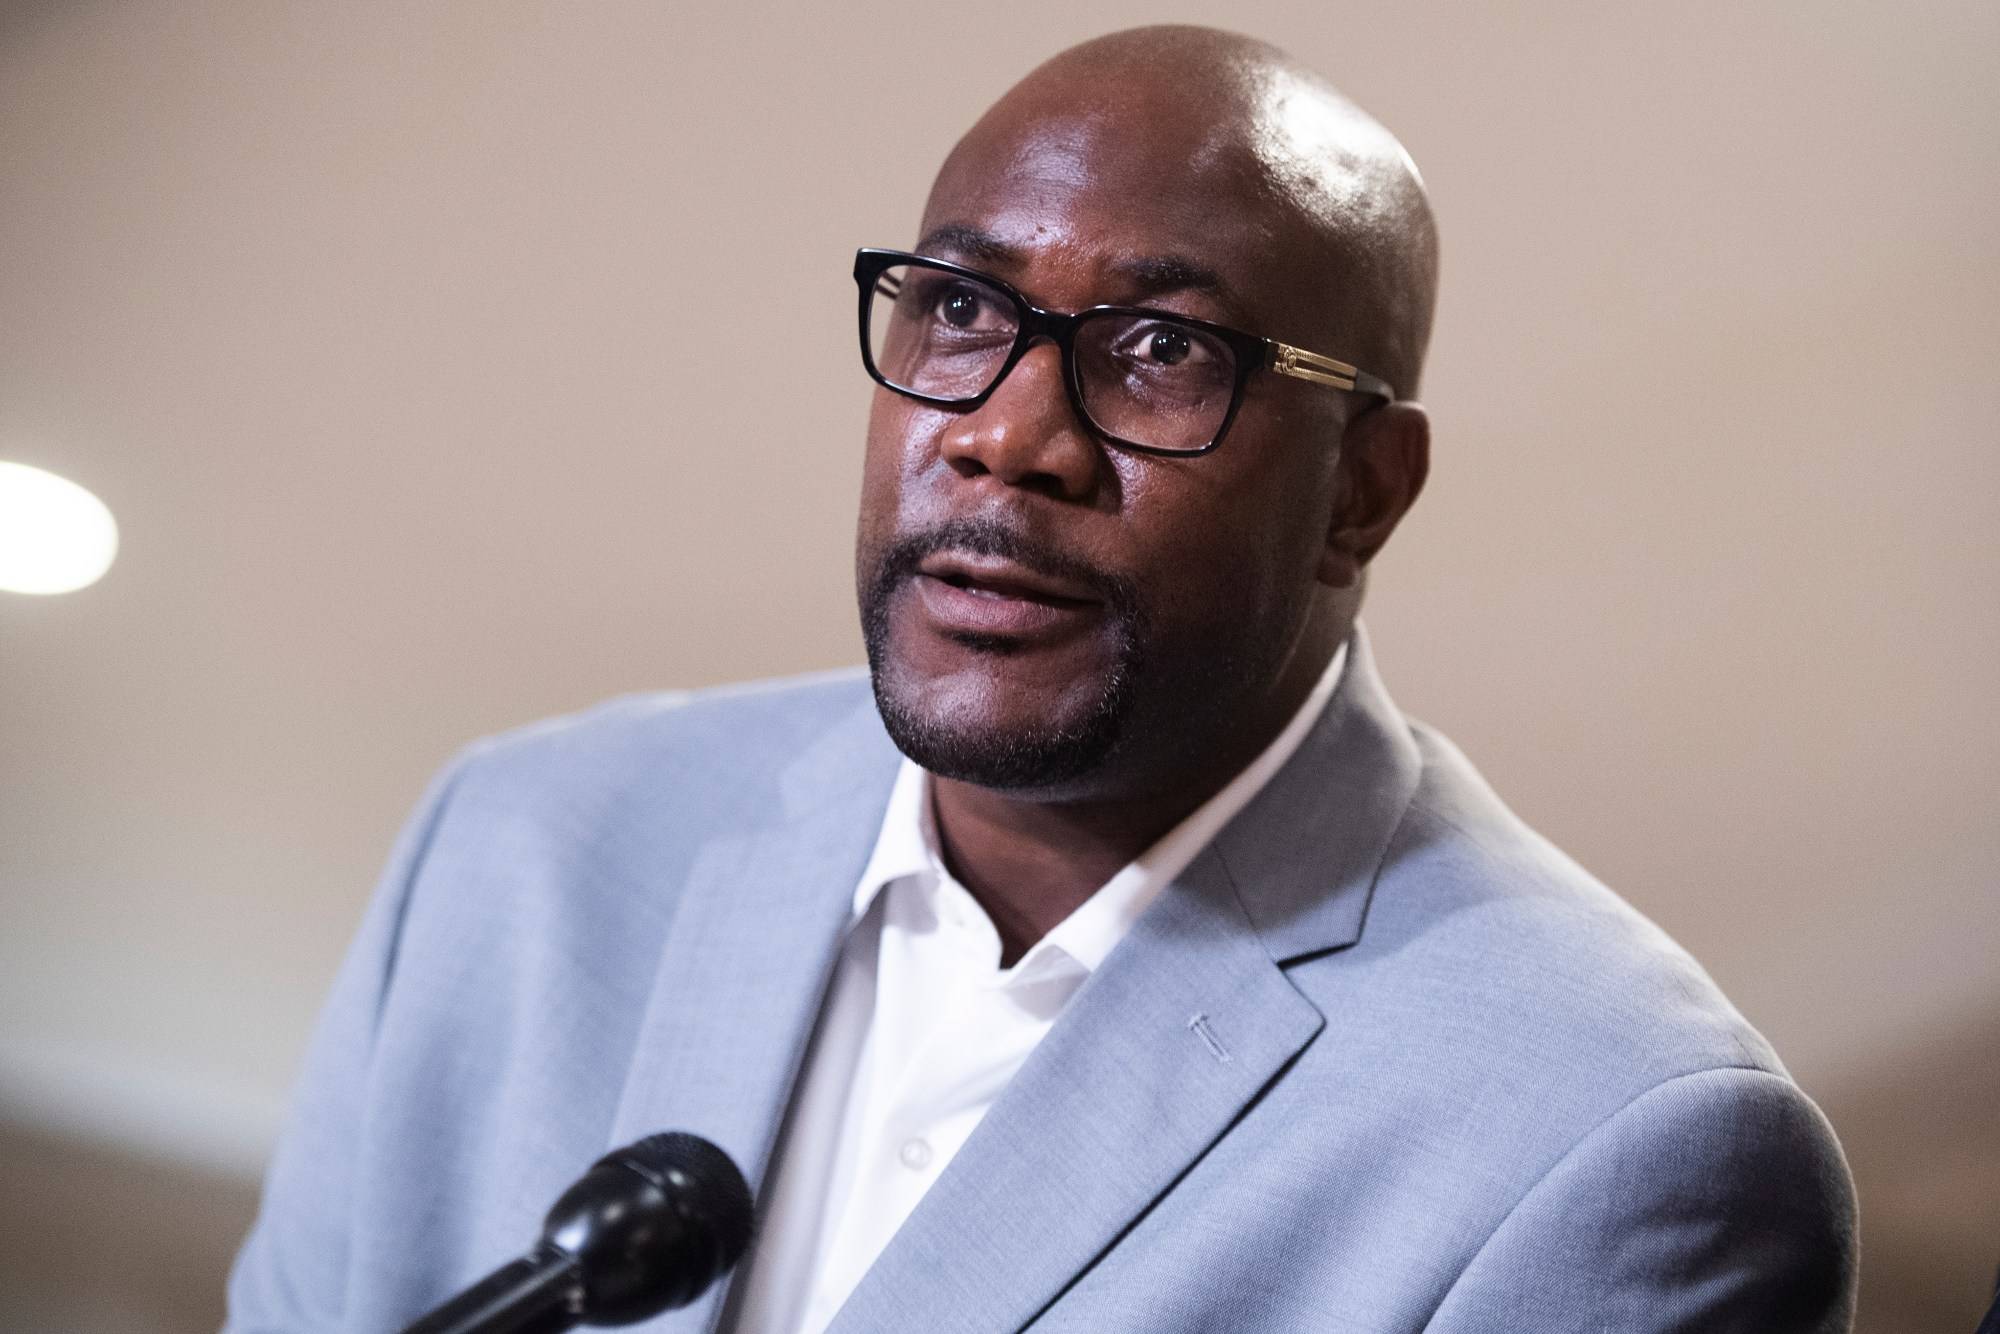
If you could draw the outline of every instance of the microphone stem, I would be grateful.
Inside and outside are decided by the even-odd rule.
[[[557,1334],[572,1329],[579,1320],[581,1295],[579,1266],[575,1257],[545,1241],[526,1256],[498,1270],[404,1330],[402,1334]]]

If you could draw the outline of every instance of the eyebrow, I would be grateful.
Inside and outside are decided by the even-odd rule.
[[[1153,295],[1177,291],[1192,291],[1206,294],[1233,307],[1237,305],[1232,287],[1216,270],[1183,256],[1176,255],[1143,256],[1114,262],[1111,268],[1126,278],[1144,295]]]
[[[991,234],[965,224],[945,224],[931,230],[917,244],[916,253],[931,255],[940,250],[948,251],[967,258],[991,263],[1008,264],[1018,260],[1019,252]]]
[[[1234,312],[1243,307],[1234,288],[1214,269],[1184,255],[1166,254],[1113,260],[1108,268],[1131,286],[1134,299],[1142,300],[1171,292],[1190,291],[1210,296]],[[1023,261],[1021,250],[970,224],[948,223],[930,230],[918,243],[916,252],[941,257],[958,257],[971,262],[1013,267]]]

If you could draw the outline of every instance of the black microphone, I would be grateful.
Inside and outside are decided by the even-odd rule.
[[[735,1264],[748,1244],[753,1218],[753,1200],[743,1176],[724,1151],[699,1136],[676,1132],[651,1136],[601,1158],[560,1197],[546,1217],[541,1240],[528,1254],[496,1271],[408,1327],[402,1334],[558,1334],[580,1324],[627,1325],[692,1302]]]

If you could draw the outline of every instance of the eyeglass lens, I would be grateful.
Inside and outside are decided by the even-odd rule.
[[[1154,316],[1092,315],[1077,325],[1072,353],[1084,411],[1097,429],[1113,437],[1159,450],[1200,450],[1210,445],[1227,419],[1237,379],[1235,352],[1229,345],[1198,328]],[[892,385],[926,397],[955,401],[973,400],[995,385],[1019,336],[1018,308],[1007,292],[963,275],[909,264],[885,268],[873,288],[868,323],[870,352],[878,373]]]

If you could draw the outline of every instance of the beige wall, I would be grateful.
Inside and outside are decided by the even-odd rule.
[[[789,672],[857,659],[846,562],[866,384],[852,349],[851,248],[908,241],[930,169],[977,109],[1035,61],[1072,40],[1130,22],[1214,16],[1186,3],[1025,4],[929,14],[879,2],[788,10],[668,5],[51,3],[0,5],[0,457],[54,468],[96,489],[122,519],[123,557],[103,585],[61,600],[0,595],[0,1110],[224,1168],[258,1162],[315,1007],[394,828],[430,770],[469,737],[620,691]],[[1868,1106],[1882,1133],[1849,1138],[1859,1168],[1900,1183],[1926,1164],[1893,1126],[1978,1119],[1966,1090],[1909,1080],[1910,1058],[2000,1015],[2000,709],[1995,703],[2000,512],[1999,250],[2000,6],[1772,3],[1333,6],[1248,2],[1228,16],[1324,68],[1403,136],[1430,179],[1445,230],[1446,288],[1426,391],[1438,431],[1434,487],[1380,564],[1369,615],[1391,685],[1406,707],[1449,730],[1523,812],[1691,946],[1829,1107]],[[1948,1174],[1990,1235],[1960,1238],[1940,1291],[2000,1256],[2000,1169]]]

